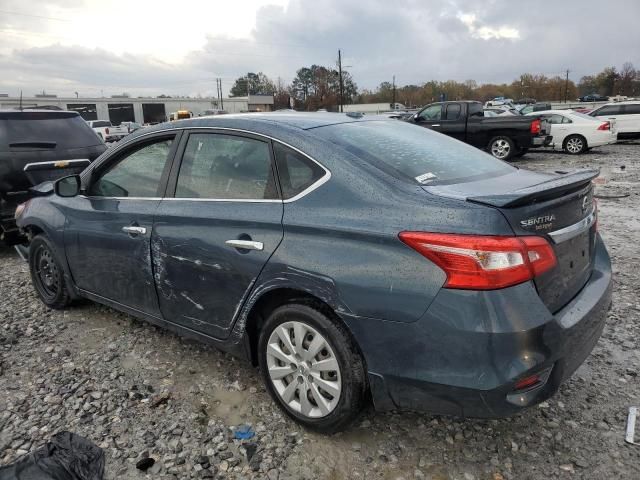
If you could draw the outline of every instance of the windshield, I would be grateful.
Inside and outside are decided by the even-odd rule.
[[[445,183],[457,183],[478,178],[507,174],[513,171],[513,167],[467,144],[421,127],[394,120],[392,121],[368,121],[339,124],[316,128],[314,132],[325,139],[344,148],[354,155],[399,178],[408,179],[421,184]]]

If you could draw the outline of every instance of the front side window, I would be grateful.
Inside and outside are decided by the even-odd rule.
[[[142,146],[126,153],[105,171],[100,173],[99,178],[89,187],[89,195],[103,197],[140,197],[144,198],[160,196],[159,189],[162,175],[169,157],[173,138],[164,138],[160,140],[156,140],[151,143],[147,142]]]
[[[441,118],[442,106],[439,104],[435,105],[432,105],[423,110],[420,114],[420,118],[424,120],[440,120]]]
[[[274,143],[274,150],[276,157],[279,178],[284,199],[289,199],[294,197],[302,192],[311,186],[325,175],[325,170],[317,164],[301,154],[292,149],[278,143]]]
[[[253,200],[274,199],[278,198],[268,143],[250,138],[212,133],[190,134],[185,150],[176,187],[175,198],[226,199],[230,200],[239,199]]]

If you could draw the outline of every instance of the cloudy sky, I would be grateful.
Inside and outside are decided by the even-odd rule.
[[[215,77],[222,77],[226,95],[235,78],[249,71],[262,71],[274,79],[290,82],[299,67],[313,64],[334,65],[339,47],[343,51],[344,61],[359,87],[372,88],[395,75],[397,84],[418,83],[431,79],[488,82],[509,82],[523,72],[553,75],[571,69],[570,77],[577,81],[581,76],[629,61],[640,67],[640,0],[542,0],[537,2],[514,0],[187,0],[0,0],[0,93],[32,95],[43,90],[60,95],[100,96],[128,92],[134,95],[158,94],[209,95],[216,92]]]

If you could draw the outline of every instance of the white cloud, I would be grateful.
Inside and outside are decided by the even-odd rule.
[[[479,26],[477,19],[475,14],[460,14],[459,18],[467,27],[473,37],[485,40],[494,39],[516,39],[520,38],[520,33],[518,29],[507,26],[491,26],[485,25]]]
[[[186,0],[180,3],[157,0],[132,1],[30,0],[28,11],[23,0],[1,0],[0,10],[34,13],[40,17],[0,15],[0,92],[32,94],[44,90],[62,95],[79,91],[81,96],[129,92],[135,95],[215,93],[215,77],[222,77],[227,92],[235,78],[249,71],[262,71],[273,78],[290,82],[298,68],[312,64],[335,65],[338,48],[342,49],[345,64],[360,87],[372,88],[395,75],[397,84],[419,83],[432,79],[476,80],[480,82],[510,81],[521,73],[559,72],[569,67],[575,79],[584,74],[600,71],[603,67],[630,61],[640,67],[640,31],[636,24],[640,14],[640,1],[618,0],[618,8],[627,13],[612,22],[602,22],[598,16],[579,14],[601,6],[594,0],[568,0],[554,4],[554,15],[543,5],[527,10],[526,15],[509,0],[493,0],[480,4],[472,0],[444,0],[436,3],[419,0],[262,0],[232,1]]]

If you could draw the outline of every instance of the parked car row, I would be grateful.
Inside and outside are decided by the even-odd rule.
[[[529,149],[548,145],[551,141],[551,137],[548,124],[539,118],[534,118],[520,115],[494,116],[486,115],[482,103],[474,101],[453,101],[449,102],[440,102],[428,105],[411,117],[408,121],[416,124],[445,134],[469,144],[487,151],[500,160],[508,160],[525,154]]]

